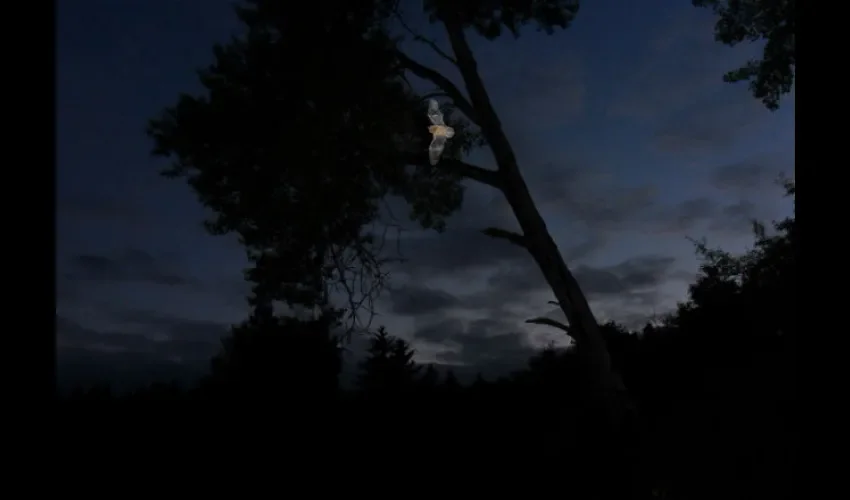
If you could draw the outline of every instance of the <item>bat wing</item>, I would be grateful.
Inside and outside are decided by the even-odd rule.
[[[429,152],[429,156],[431,165],[435,165],[439,160],[441,155],[444,150],[446,142],[446,137],[435,137],[432,141],[428,148]]]
[[[444,125],[443,116],[439,108],[439,105],[436,100],[430,98],[427,114],[432,124],[437,125]]]

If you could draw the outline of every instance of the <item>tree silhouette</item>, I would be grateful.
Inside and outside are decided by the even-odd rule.
[[[433,391],[437,387],[439,383],[439,374],[436,369],[432,364],[425,365],[425,367],[419,380],[420,387],[429,392]]]
[[[766,40],[761,60],[752,60],[739,69],[726,73],[723,78],[727,82],[750,81],[750,88],[754,96],[762,101],[768,109],[774,110],[778,109],[781,96],[791,91],[794,80],[796,64],[796,16],[794,0],[691,0],[695,6],[712,8],[719,18],[715,26],[715,39],[724,44],[732,46],[745,41]]]
[[[791,415],[796,395],[795,344],[796,330],[796,215],[775,223],[770,235],[761,224],[754,225],[755,247],[739,256],[697,243],[697,251],[703,260],[698,278],[689,291],[689,299],[659,325],[645,328],[640,343],[637,373],[631,374],[629,386],[640,399],[644,415],[651,419],[653,462],[658,468],[670,496],[677,498],[785,498],[789,493],[786,475],[791,473],[793,433]],[[793,183],[785,184],[789,196],[796,194]]]
[[[573,0],[452,2],[447,0],[427,0],[424,5],[432,21],[443,23],[454,55],[452,61],[458,69],[470,99],[466,100],[458,88],[448,78],[400,53],[401,64],[412,73],[435,84],[478,126],[494,156],[498,169],[485,177],[470,177],[501,191],[510,205],[523,234],[517,234],[498,228],[487,228],[485,234],[505,239],[528,250],[543,273],[569,323],[568,333],[573,337],[583,358],[584,377],[593,388],[613,425],[617,426],[632,408],[618,374],[614,371],[596,320],[580,287],[564,261],[529,192],[510,142],[505,134],[477,67],[477,62],[466,38],[465,29],[472,28],[489,39],[499,37],[502,25],[517,37],[521,27],[533,21],[549,34],[557,27],[567,28],[578,11],[578,2]]]
[[[413,361],[414,351],[409,343],[388,333],[384,327],[380,327],[376,333],[371,337],[367,356],[359,365],[360,371],[357,382],[358,389],[368,397],[385,397],[389,396],[398,397],[404,395],[409,396],[415,387],[420,369]]]
[[[206,393],[212,392],[216,398],[237,399],[251,403],[280,407],[282,402],[313,400],[317,401],[333,399],[338,389],[338,379],[342,365],[341,352],[338,339],[330,332],[335,323],[333,318],[325,317],[313,320],[275,317],[268,309],[259,308],[251,318],[232,329],[231,336],[223,340],[221,353],[211,361],[211,375],[205,382]]]
[[[426,227],[442,228],[443,218],[461,205],[460,178],[467,178],[502,191],[521,228],[521,235],[490,227],[484,233],[526,248],[539,266],[567,320],[582,357],[583,379],[591,386],[612,425],[617,425],[631,408],[620,377],[614,371],[598,325],[584,294],[564,261],[531,196],[516,157],[480,75],[465,30],[471,29],[491,40],[501,35],[503,26],[516,37],[529,22],[548,32],[568,26],[578,11],[577,0],[426,1],[423,6],[431,21],[444,25],[453,56],[417,34],[413,38],[425,42],[459,69],[469,100],[450,79],[404,54],[385,29],[391,21],[404,20],[396,1],[362,2],[354,10],[348,2],[313,2],[300,5],[295,13],[270,0],[253,0],[237,10],[249,34],[215,50],[217,63],[200,75],[209,96],[184,97],[149,126],[158,154],[177,159],[169,175],[186,177],[203,202],[217,213],[209,228],[216,233],[238,232],[255,266],[247,275],[255,283],[253,303],[282,300],[292,304],[328,307],[328,285],[342,285],[349,297],[348,312],[354,316],[359,302],[353,298],[351,273],[364,272],[373,283],[381,283],[380,262],[375,258],[374,236],[362,229],[376,218],[378,201],[388,193],[400,193],[410,202],[413,217]],[[422,100],[405,81],[408,73],[433,83],[449,101],[449,120],[457,133],[443,159],[433,169],[428,162]],[[463,152],[483,141],[492,150],[498,169],[489,170],[458,160]]]
[[[442,228],[444,218],[460,205],[462,191],[453,172],[423,168],[406,169],[406,150],[426,150],[425,113],[409,113],[423,103],[404,84],[391,41],[378,27],[387,16],[384,2],[308,2],[285,8],[275,0],[250,0],[236,10],[248,33],[214,49],[215,63],[198,74],[206,92],[200,96],[181,95],[178,102],[149,123],[148,132],[155,142],[154,153],[175,160],[164,175],[185,178],[204,204],[215,212],[207,227],[213,234],[237,233],[252,263],[246,277],[254,283],[252,303],[258,305],[279,301],[308,308],[331,309],[330,294],[344,292],[351,317],[366,305],[383,283],[380,258],[383,232],[370,228],[387,193],[403,196],[412,206],[412,217],[426,227]],[[444,155],[449,165],[475,134],[460,134]],[[464,123],[451,124],[461,133]]]

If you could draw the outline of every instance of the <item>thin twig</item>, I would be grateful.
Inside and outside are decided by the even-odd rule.
[[[423,36],[415,32],[406,24],[398,10],[397,9],[394,13],[399,22],[406,31],[414,37],[414,40],[425,44],[432,48],[439,56],[457,66],[457,61],[438,47],[434,41]]]

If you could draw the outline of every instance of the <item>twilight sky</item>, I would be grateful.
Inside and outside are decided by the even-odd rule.
[[[480,69],[542,213],[600,320],[614,319],[634,327],[676,306],[698,266],[689,236],[737,252],[749,244],[750,219],[772,220],[784,216],[791,208],[774,181],[781,172],[794,176],[794,94],[773,114],[751,96],[745,84],[724,84],[720,76],[758,52],[759,46],[729,48],[714,42],[712,13],[694,8],[688,0],[586,0],[571,29],[548,36],[528,28],[517,41],[507,37],[491,43],[470,35]],[[209,237],[200,226],[205,212],[184,183],[159,177],[164,162],[149,155],[151,144],[143,133],[147,120],[176,101],[179,92],[200,92],[194,70],[212,62],[211,45],[241,30],[227,0],[90,0],[57,3],[57,339],[60,383],[67,385],[105,378],[129,385],[161,378],[188,378],[202,373],[228,327],[246,316],[243,252],[232,237]],[[522,324],[529,317],[553,313],[544,279],[525,252],[477,233],[486,226],[514,227],[507,205],[486,187],[470,186],[464,207],[441,236],[409,228],[402,234],[401,251],[407,261],[393,269],[392,289],[384,293],[377,322],[415,344],[420,360],[463,365],[494,373],[520,364],[532,348],[564,340],[554,331]],[[409,44],[407,53],[461,83],[457,74],[420,44]],[[411,14],[408,23],[448,47],[440,29]],[[471,155],[469,162],[492,168],[492,158],[485,150]]]

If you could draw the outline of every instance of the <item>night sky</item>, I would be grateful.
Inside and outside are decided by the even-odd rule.
[[[613,319],[636,328],[682,301],[698,266],[690,236],[736,252],[750,244],[751,219],[777,220],[791,210],[775,181],[780,173],[794,177],[794,96],[786,96],[779,111],[771,113],[741,84],[723,84],[721,75],[759,53],[760,45],[730,48],[714,42],[712,12],[694,8],[688,0],[586,1],[571,28],[548,36],[528,28],[517,41],[508,36],[492,43],[470,35],[482,74],[534,195],[551,231],[601,320]],[[62,387],[107,378],[124,387],[159,379],[189,380],[203,372],[230,325],[247,317],[246,286],[241,273],[247,262],[235,238],[207,236],[201,225],[206,213],[185,183],[158,176],[165,162],[150,155],[151,143],[143,132],[148,120],[176,101],[179,92],[201,92],[195,71],[212,62],[212,45],[241,30],[228,0],[91,0],[57,3],[57,325],[58,373]],[[514,227],[508,207],[489,188],[470,185],[464,207],[441,236],[410,226],[401,236],[401,251],[407,262],[393,268],[392,289],[383,294],[377,323],[414,344],[421,360],[498,373],[521,364],[531,349],[565,339],[544,327],[526,328],[525,318],[554,313],[543,278],[526,252],[477,233],[486,226]],[[460,85],[459,76],[421,44],[405,45],[410,56],[440,70]],[[409,24],[447,46],[439,26],[428,26],[422,17],[409,16]],[[470,155],[469,162],[492,168],[488,152]]]

